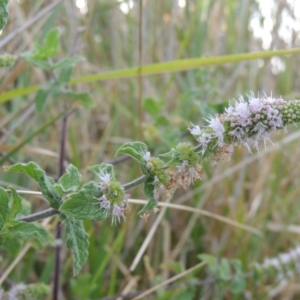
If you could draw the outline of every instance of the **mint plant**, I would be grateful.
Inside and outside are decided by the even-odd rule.
[[[120,147],[116,154],[125,154],[130,156],[140,165],[143,175],[135,180],[123,185],[116,179],[113,165],[104,163],[88,168],[97,175],[97,180],[84,183],[81,182],[81,175],[75,166],[69,165],[64,175],[59,178],[57,182],[46,174],[36,163],[30,162],[26,164],[18,163],[7,168],[7,172],[21,172],[29,176],[37,182],[44,197],[49,203],[50,209],[20,218],[16,217],[21,210],[20,197],[15,189],[8,190],[0,189],[1,220],[1,242],[5,247],[5,240],[22,235],[23,240],[35,238],[44,243],[54,243],[50,233],[35,223],[31,223],[57,213],[66,226],[66,231],[68,235],[67,246],[72,250],[73,262],[73,276],[77,275],[88,257],[88,236],[82,224],[83,219],[97,221],[111,218],[112,225],[116,225],[127,218],[129,194],[125,191],[143,184],[144,193],[148,200],[148,204],[138,213],[143,213],[155,208],[159,197],[165,198],[173,195],[177,188],[186,188],[201,178],[202,170],[201,166],[204,160],[210,161],[214,164],[223,159],[229,159],[235,146],[244,145],[250,152],[252,148],[259,149],[261,142],[264,146],[270,139],[270,133],[280,129],[286,130],[286,126],[299,121],[299,100],[285,101],[281,98],[261,97],[250,96],[246,100],[242,97],[227,108],[223,114],[208,118],[208,125],[201,128],[199,125],[193,125],[189,130],[199,143],[194,147],[188,143],[180,143],[169,152],[156,157],[152,157],[146,145],[140,141],[127,143]]]

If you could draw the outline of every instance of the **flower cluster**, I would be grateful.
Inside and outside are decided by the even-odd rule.
[[[233,145],[239,144],[244,145],[251,151],[249,144],[254,140],[254,148],[259,149],[260,142],[263,142],[266,146],[266,142],[270,140],[269,136],[270,132],[284,128],[286,125],[300,121],[300,100],[295,100],[285,101],[281,98],[261,97],[257,97],[250,95],[246,101],[242,96],[226,109],[224,114],[208,118],[208,126],[202,129],[198,125],[194,125],[189,129],[191,134],[195,136],[200,145],[202,153],[209,152],[216,154],[224,154],[230,156],[233,150]]]
[[[129,194],[125,194],[125,192],[120,182],[114,180],[109,173],[104,173],[101,175],[99,175],[101,181],[99,185],[103,194],[98,200],[97,204],[100,204],[100,209],[104,210],[105,217],[111,214],[112,216],[112,224],[116,223],[121,221],[121,219],[126,220],[125,211],[128,207],[128,200],[130,196]]]
[[[201,164],[199,162],[199,157],[192,145],[185,143],[180,143],[173,151],[175,158],[179,163],[177,164],[177,168],[175,172],[170,172],[170,179],[166,188],[168,194],[172,195],[178,187],[183,187],[185,190],[189,186],[194,183],[194,181],[201,178],[201,174],[202,170]]]

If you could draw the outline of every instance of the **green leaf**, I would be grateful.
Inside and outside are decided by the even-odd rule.
[[[68,217],[73,217],[79,220],[100,220],[105,218],[106,216],[103,211],[99,209],[100,207],[97,200],[103,195],[98,185],[94,182],[89,182],[81,187],[80,191],[73,194],[61,205],[60,210],[62,212]]]
[[[8,8],[8,4],[9,0],[1,0],[0,3],[0,30],[2,30],[5,26],[6,25],[9,14]]]
[[[67,84],[70,80],[72,75],[73,69],[72,67],[65,67],[60,69],[55,72],[57,75],[57,79],[59,83],[63,84]]]
[[[68,234],[69,238],[67,241],[67,247],[72,251],[73,265],[73,276],[77,275],[85,263],[88,257],[88,250],[89,244],[88,235],[84,229],[82,221],[72,218],[65,218],[66,230],[67,235]]]
[[[143,155],[144,156],[148,150],[148,148],[146,144],[136,141],[138,142],[129,142],[124,144],[117,150],[116,155],[125,154],[129,155],[130,156],[134,159],[140,163],[144,161]]]
[[[1,230],[8,219],[10,214],[9,203],[9,198],[7,193],[1,186],[0,189],[0,230]]]
[[[81,175],[78,170],[74,165],[70,164],[67,169],[65,174],[60,178],[57,184],[61,189],[64,193],[72,192],[76,192],[78,189],[80,185],[81,181]]]
[[[22,210],[22,199],[14,188],[10,187],[9,187],[11,191],[12,195],[13,202],[10,213],[10,219],[14,219],[18,213],[20,213]]]
[[[231,275],[231,269],[230,264],[227,258],[222,258],[219,267],[219,274],[218,274],[220,279],[226,281],[230,280],[232,276]]]
[[[41,90],[38,90],[35,96],[35,105],[36,109],[40,114],[43,111],[46,101],[50,93],[49,94],[49,90],[39,89]]]
[[[162,108],[164,104],[164,101],[158,101],[151,98],[146,98],[143,102],[143,106],[146,112],[152,116],[155,116],[161,113]]]
[[[10,221],[6,223],[5,230],[5,236],[8,238],[13,238],[17,237],[23,240],[28,240],[33,238],[37,238],[39,242],[45,243],[49,243],[53,245],[54,245],[54,239],[52,235],[45,229],[41,226],[37,224],[33,223],[21,222],[23,221],[10,220]]]
[[[47,60],[57,54],[59,48],[59,44],[60,32],[58,28],[53,28],[48,32],[46,36],[44,46],[36,45],[36,52],[33,57],[38,60]]]
[[[139,214],[143,213],[156,207],[157,203],[157,201],[154,196],[154,191],[155,187],[154,183],[154,179],[153,177],[149,177],[145,180],[144,184],[144,188],[143,189],[144,193],[149,200],[147,204],[139,211]]]
[[[76,63],[80,61],[84,61],[86,59],[82,56],[75,56],[71,57],[65,58],[59,61],[52,65],[52,70],[56,70],[58,69],[74,67]]]
[[[92,96],[88,93],[78,93],[69,91],[65,93],[65,95],[70,97],[71,99],[76,101],[80,103],[84,108],[90,108],[95,106],[95,103]]]
[[[55,189],[54,184],[55,186],[55,184],[54,180],[50,177],[46,176],[44,171],[42,170],[40,166],[33,162],[30,162],[26,164],[19,163],[12,166],[7,170],[10,171],[15,171],[22,172],[26,174],[37,181],[40,187],[41,191],[43,195],[49,202],[51,207],[56,208],[58,208],[60,204],[61,197],[60,196]]]
[[[115,179],[114,169],[113,165],[109,164],[102,163],[102,164],[92,166],[88,168],[90,170],[94,172],[97,176],[101,177],[105,175],[106,174],[110,174],[111,178],[111,179]]]

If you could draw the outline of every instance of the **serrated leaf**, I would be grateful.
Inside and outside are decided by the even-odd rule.
[[[69,237],[67,241],[67,247],[72,251],[73,267],[73,276],[76,276],[78,274],[85,263],[88,257],[88,250],[89,244],[88,235],[84,229],[82,221],[71,218],[65,218],[66,229],[66,233],[67,233]]]
[[[82,93],[70,92],[66,92],[65,95],[70,97],[71,99],[76,101],[80,103],[84,108],[91,108],[95,106],[95,103],[92,96],[88,93]]]
[[[40,187],[41,191],[43,195],[49,202],[51,207],[56,208],[58,208],[60,204],[61,197],[60,196],[55,189],[54,185],[55,185],[53,178],[46,176],[45,172],[42,170],[40,166],[33,162],[30,162],[26,164],[19,163],[12,166],[7,170],[10,171],[16,171],[21,172],[26,174],[37,181]]]
[[[10,214],[9,203],[9,198],[7,193],[1,186],[0,189],[0,230],[1,230],[8,219]]]
[[[22,211],[22,199],[14,188],[10,187],[10,188],[12,195],[12,199],[13,201],[12,206],[10,212],[10,219],[14,219],[18,213]]]
[[[103,195],[98,185],[94,182],[89,182],[81,187],[80,191],[73,194],[61,205],[60,210],[62,212],[68,217],[73,217],[79,220],[100,220],[106,217],[105,213],[101,210],[97,200]]]
[[[9,238],[13,238],[17,237],[23,240],[28,240],[33,238],[37,238],[39,242],[45,243],[49,243],[53,245],[54,245],[54,239],[52,235],[45,229],[41,226],[37,224],[33,223],[22,222],[22,221],[11,220],[6,223],[5,229],[8,234],[5,235]]]
[[[215,256],[208,254],[205,253],[197,255],[198,258],[207,263],[207,264],[210,268],[214,267],[218,264],[217,259]]]
[[[57,183],[57,184],[61,189],[62,191],[66,193],[71,192],[76,192],[78,189],[80,185],[81,181],[81,175],[78,170],[74,165],[70,164],[66,170],[66,174],[65,174],[61,177]]]
[[[157,201],[154,196],[154,191],[155,187],[154,182],[154,178],[152,177],[150,177],[146,179],[144,183],[144,187],[143,190],[145,195],[148,199],[149,200],[147,204],[137,213],[140,214],[152,209],[157,206]]]
[[[129,155],[130,156],[134,159],[140,163],[144,161],[144,155],[148,152],[148,148],[147,145],[141,142],[135,141],[137,142],[129,142],[124,144],[117,150],[116,155],[125,154]]]
[[[102,164],[92,166],[88,168],[90,170],[94,172],[97,176],[102,177],[106,174],[110,174],[111,179],[113,179],[115,178],[114,169],[113,165],[109,164],[102,163]]]
[[[36,109],[40,114],[43,111],[46,101],[49,95],[49,90],[39,89],[41,90],[38,90],[35,96],[35,105]]]

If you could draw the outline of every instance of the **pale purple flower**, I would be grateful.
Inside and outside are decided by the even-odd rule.
[[[199,125],[194,125],[192,124],[193,127],[192,128],[188,128],[188,129],[192,135],[197,136],[201,135],[201,129]]]
[[[231,134],[239,139],[242,139],[242,137],[245,133],[245,132],[241,127],[237,127],[232,131],[230,132]]]
[[[109,189],[110,185],[111,178],[111,174],[107,173],[103,173],[100,175],[98,174],[99,177],[102,182],[100,182],[100,186],[101,190]]]
[[[225,131],[224,125],[223,125],[218,117],[213,118],[211,117],[209,121],[208,119],[209,124],[208,127],[209,127],[214,131],[214,135],[218,138],[218,146],[222,146],[223,144],[223,139],[224,139],[223,135]]]
[[[185,160],[180,164],[182,165],[177,166],[177,171],[180,172],[184,172],[186,169],[188,165],[188,161],[186,160]]]
[[[119,224],[121,221],[121,217],[125,222],[126,220],[126,218],[124,212],[125,209],[124,208],[119,206],[119,205],[114,204],[113,206],[112,213],[112,225],[116,223],[118,220]]]
[[[264,102],[259,98],[250,98],[249,105],[250,110],[254,113],[258,113],[259,112],[263,109],[264,105]]]
[[[274,118],[279,114],[279,111],[277,109],[269,108],[267,115],[269,119],[273,119]]]
[[[253,130],[253,131],[257,132],[258,135],[261,135],[266,132],[266,127],[262,122],[258,122],[260,123],[257,123]]]
[[[110,211],[111,205],[110,200],[109,202],[104,194],[103,196],[99,198],[100,209],[103,209],[104,211],[105,217],[107,217]]]
[[[208,144],[211,140],[212,138],[211,134],[205,133],[203,133],[197,140],[199,141],[203,148],[204,149],[206,149]]]

